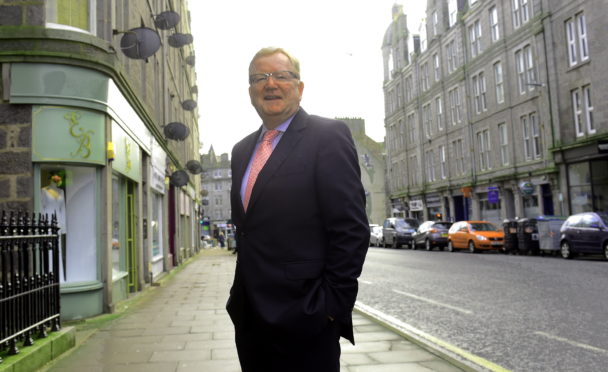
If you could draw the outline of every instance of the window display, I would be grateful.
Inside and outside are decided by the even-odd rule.
[[[97,219],[96,196],[97,183],[96,176],[96,169],[88,167],[64,166],[60,168],[56,166],[42,166],[40,173],[41,179],[40,212],[44,214],[57,214],[60,235],[61,255],[61,282],[81,282],[98,280],[97,239]]]

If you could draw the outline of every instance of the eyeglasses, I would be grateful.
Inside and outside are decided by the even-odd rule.
[[[268,81],[271,76],[275,81],[280,82],[286,82],[290,81],[294,79],[299,79],[299,77],[296,73],[289,71],[275,71],[277,72],[254,74],[249,76],[249,81],[250,85],[258,84],[264,82]]]

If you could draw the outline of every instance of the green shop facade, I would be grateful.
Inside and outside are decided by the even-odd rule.
[[[61,226],[61,310],[63,319],[80,319],[112,311],[115,305],[168,271],[186,256],[193,254],[199,247],[196,192],[192,182],[182,187],[172,187],[168,177],[177,166],[171,159],[163,139],[151,132],[109,76],[95,70],[70,65],[35,63],[14,63],[4,66],[4,76],[10,76],[9,105],[27,105],[31,107],[31,156],[33,175],[33,196],[34,212],[56,213]],[[49,207],[46,192],[53,188],[57,190],[55,203]]]

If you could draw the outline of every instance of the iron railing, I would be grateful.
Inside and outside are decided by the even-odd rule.
[[[16,214],[11,212],[9,217],[3,210],[0,220],[0,355],[4,354],[13,355],[19,352],[18,344],[29,346],[34,343],[34,337],[45,338],[48,330],[56,331],[60,329],[59,245],[57,221],[54,214],[50,222],[48,216],[31,216],[21,213]]]

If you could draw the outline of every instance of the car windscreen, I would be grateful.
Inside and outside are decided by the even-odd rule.
[[[452,224],[450,223],[437,223],[433,224],[433,227],[439,229],[448,229],[450,228]]]
[[[418,227],[418,224],[414,221],[396,220],[395,225],[396,227],[401,228],[414,228]]]
[[[472,232],[473,231],[497,231],[497,227],[490,223],[472,223],[470,224]]]

